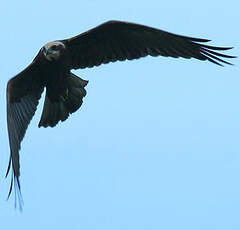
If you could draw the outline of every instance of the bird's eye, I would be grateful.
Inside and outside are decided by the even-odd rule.
[[[57,50],[57,46],[55,45],[54,45],[50,48],[53,50]]]

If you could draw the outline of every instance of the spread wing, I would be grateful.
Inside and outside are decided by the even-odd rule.
[[[149,55],[154,56],[168,56],[176,58],[178,57],[189,58],[195,58],[201,60],[208,60],[219,65],[222,63],[230,64],[230,63],[220,58],[233,58],[233,56],[226,55],[215,51],[221,51],[231,49],[231,48],[208,46],[197,42],[207,42],[210,40],[194,38],[177,35],[142,25],[125,22],[115,21],[110,21],[103,24],[77,36],[69,39],[63,40],[68,48],[70,56],[71,67],[75,69],[97,66],[103,63],[107,63],[111,62],[136,59]]]
[[[12,167],[12,172],[11,183],[8,198],[12,192],[13,184],[15,189],[15,206],[16,204],[16,194],[19,201],[20,209],[22,201],[21,195],[19,178],[20,174],[19,157],[20,144],[25,134],[27,127],[35,112],[37,107],[38,101],[41,96],[43,89],[43,84],[41,80],[41,76],[39,68],[34,61],[33,63],[26,68],[26,69],[10,80],[7,85],[7,117],[8,131],[10,147],[10,158],[8,167],[6,177]]]

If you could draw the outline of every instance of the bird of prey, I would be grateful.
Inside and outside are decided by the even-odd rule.
[[[85,87],[89,82],[73,74],[70,70],[97,66],[111,62],[137,59],[148,55],[152,56],[156,56],[191,58],[195,58],[203,61],[207,60],[218,65],[227,64],[232,64],[222,59],[234,57],[216,51],[228,50],[232,48],[210,46],[202,43],[210,41],[205,39],[195,38],[178,35],[161,30],[142,25],[127,22],[115,21],[109,21],[72,38],[50,42],[43,46],[29,66],[10,80],[7,85],[7,116],[8,132],[10,147],[10,158],[6,176],[7,176],[12,168],[11,184],[8,196],[9,197],[14,186],[15,194],[15,198],[21,200],[21,194],[19,178],[20,174],[19,155],[20,145],[26,131],[27,127],[35,112],[40,98],[45,87],[46,91],[44,106],[38,127],[55,127],[59,121],[65,121],[70,114],[78,110],[86,93]]]

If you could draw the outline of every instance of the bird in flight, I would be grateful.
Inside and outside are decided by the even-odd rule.
[[[115,21],[109,21],[100,25],[77,36],[67,39],[50,42],[42,47],[30,65],[24,70],[8,81],[7,88],[7,120],[10,149],[10,158],[6,176],[12,171],[10,189],[8,195],[8,199],[14,186],[15,193],[15,206],[17,198],[21,207],[22,203],[21,192],[19,179],[20,173],[19,154],[21,142],[25,134],[27,128],[36,110],[40,97],[45,87],[46,89],[45,100],[41,117],[38,127],[55,127],[59,121],[65,121],[70,114],[78,110],[86,93],[85,87],[89,82],[73,74],[70,70],[97,66],[111,62],[137,59],[146,56],[156,56],[191,58],[195,58],[203,61],[206,60],[218,65],[227,64],[232,64],[222,59],[235,57],[218,52],[227,50],[232,48],[210,46],[202,43],[210,41],[205,39],[195,38],[178,35],[161,30],[142,25],[127,22]]]

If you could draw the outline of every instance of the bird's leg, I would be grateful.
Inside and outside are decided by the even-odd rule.
[[[68,88],[67,88],[63,95],[59,95],[59,97],[64,103],[68,98],[69,92]]]

